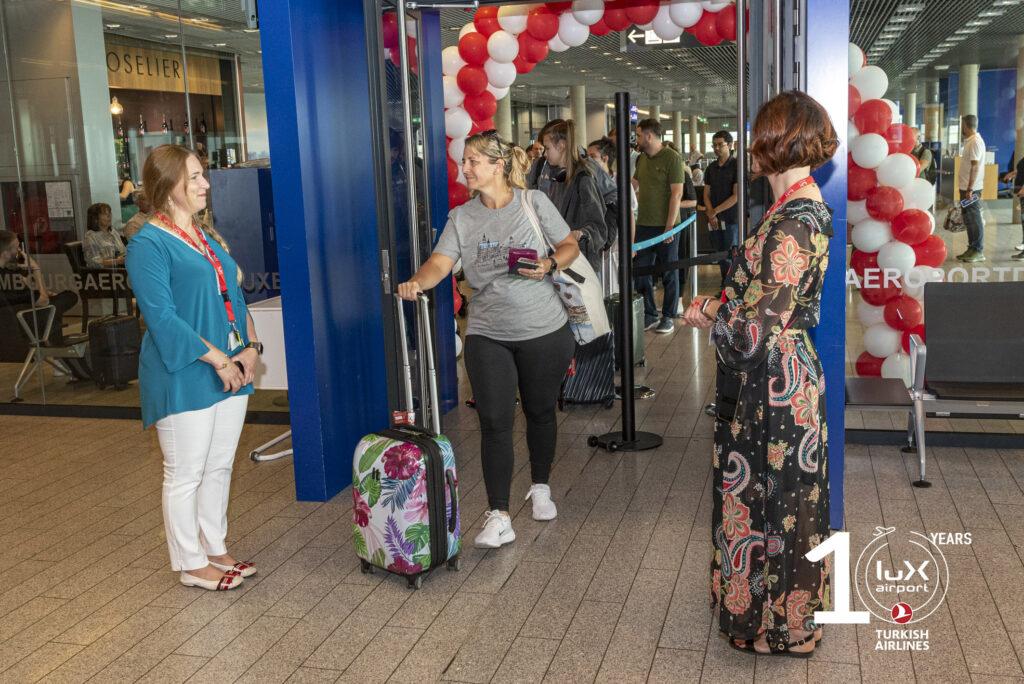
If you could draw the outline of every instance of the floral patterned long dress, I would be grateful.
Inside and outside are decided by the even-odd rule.
[[[814,631],[813,612],[830,609],[829,560],[811,564],[803,556],[829,536],[829,498],[823,370],[806,329],[817,326],[831,231],[831,211],[824,203],[800,198],[789,202],[765,220],[744,244],[742,254],[726,281],[726,301],[720,309],[711,334],[722,365],[747,374],[737,403],[744,408],[731,423],[719,420],[715,430],[713,513],[712,607],[719,606],[720,630],[732,639],[757,639],[764,630],[771,647],[791,642],[789,629]]]

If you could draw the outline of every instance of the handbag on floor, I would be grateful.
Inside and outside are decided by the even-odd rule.
[[[416,425],[412,391],[412,378],[402,300],[396,299],[404,378],[404,410],[394,412],[393,427],[364,436],[356,448],[353,460],[353,541],[363,574],[378,568],[406,577],[410,586],[419,590],[424,574],[443,565],[450,570],[458,570],[461,545],[458,484],[454,451],[449,439],[440,433],[439,404],[427,297],[419,295],[420,346],[427,359],[430,406],[420,411],[429,427]]]
[[[607,409],[614,405],[615,397],[614,365],[615,349],[613,333],[608,333],[585,345],[577,345],[573,359],[562,384],[558,405],[560,410],[564,410],[566,404],[600,404]]]
[[[570,326],[578,344],[585,345],[607,334],[611,331],[604,305],[601,284],[593,268],[582,253],[573,262],[561,270],[551,274],[555,289],[569,316]],[[543,244],[547,246],[549,254],[554,252],[554,248],[541,229],[540,222],[532,203],[532,194],[535,190],[524,190],[522,204],[529,221]]]

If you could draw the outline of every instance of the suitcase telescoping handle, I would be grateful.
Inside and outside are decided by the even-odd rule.
[[[429,391],[430,413],[430,424],[424,426],[433,434],[440,434],[440,414],[432,334],[431,335],[429,301],[425,294],[420,293],[417,298],[418,310],[417,320],[419,327],[420,346],[426,360]],[[393,415],[395,424],[416,425],[416,419],[412,388],[412,370],[408,345],[409,344],[403,304],[403,300],[395,296],[403,376],[402,379],[404,408]]]

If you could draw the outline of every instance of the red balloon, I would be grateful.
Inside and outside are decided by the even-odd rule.
[[[566,2],[550,2],[545,4],[553,13],[557,14],[561,14],[571,9],[572,4],[571,0]]]
[[[400,66],[400,52],[398,47],[393,47],[388,50],[389,60],[396,66]]]
[[[865,252],[854,249],[851,254],[850,261],[850,267],[857,275],[860,279],[864,279],[865,271],[870,270],[878,270],[878,252]]]
[[[398,47],[400,34],[396,15],[393,11],[382,14],[382,36],[383,46],[387,49]]]
[[[463,107],[474,122],[488,120],[497,112],[497,101],[494,95],[490,91],[484,90],[483,92],[473,95],[467,95],[463,103]]]
[[[487,118],[477,121],[473,122],[474,133],[477,133],[489,130],[494,130],[496,127],[494,123],[493,118]]]
[[[652,22],[656,16],[659,8],[659,3],[655,0],[629,0],[625,6],[625,11],[627,16],[632,23],[639,26]]]
[[[884,136],[888,143],[890,154],[899,153],[910,154],[916,143],[916,138],[914,129],[905,124],[891,124],[885,132]]]
[[[913,246],[920,244],[928,238],[931,234],[932,227],[930,215],[926,212],[918,209],[908,209],[898,214],[892,221],[892,234],[895,239]]]
[[[868,191],[866,198],[866,210],[871,217],[881,221],[890,221],[903,211],[903,197],[897,189],[886,186],[876,186]]]
[[[856,372],[858,376],[865,377],[879,377],[881,374],[881,368],[885,359],[873,356],[866,351],[860,355],[856,361]]]
[[[860,291],[863,298],[866,302],[875,306],[882,306],[901,295],[901,289],[897,281],[884,279],[881,271],[870,273],[870,279],[866,282],[871,282],[873,286],[869,287],[861,287]]]
[[[910,337],[915,334],[919,336],[923,342],[926,340],[925,327],[923,323],[903,331],[902,338],[902,346],[905,352],[909,354],[911,350],[910,345]]]
[[[883,100],[875,99],[863,102],[857,110],[853,117],[854,123],[861,134],[872,133],[883,135],[892,123],[892,110]]]
[[[862,99],[858,90],[854,85],[849,84],[849,99],[848,112],[851,119],[862,104]]]
[[[484,69],[478,66],[465,65],[457,72],[456,81],[458,86],[466,96],[477,95],[486,91],[488,81],[486,73]]]
[[[606,24],[604,16],[597,22],[589,27],[591,34],[598,36],[604,36],[610,33],[612,29]]]
[[[458,177],[458,164],[450,156],[446,155],[447,165],[447,171],[449,180],[449,184],[456,182]]]
[[[533,9],[529,12],[527,22],[527,32],[537,40],[548,41],[557,35],[559,23],[558,16],[545,6],[541,6]]]
[[[736,5],[732,4],[718,12],[716,18],[716,31],[726,41],[736,41]]]
[[[458,46],[459,53],[462,58],[468,65],[482,67],[489,57],[487,46],[487,37],[477,31],[465,34],[459,41]]]
[[[884,313],[884,319],[887,325],[897,330],[905,331],[920,325],[923,319],[923,310],[921,304],[914,298],[904,293],[886,303]]]
[[[448,184],[448,196],[450,209],[463,204],[470,199],[470,194],[468,188],[462,184],[457,182]]]
[[[713,46],[721,43],[722,39],[717,30],[716,25],[717,13],[709,12],[705,10],[698,21],[694,26],[694,34],[699,42],[707,46]]]
[[[517,73],[522,74],[529,73],[537,64],[527,60],[520,54],[512,61],[516,69]]]
[[[630,21],[624,8],[620,7],[613,7],[610,2],[606,7],[602,20],[612,31],[622,31],[626,29],[630,26]]]
[[[498,6],[483,6],[478,9],[475,14],[473,20],[474,25],[478,32],[487,37],[502,28],[497,20]]]
[[[848,177],[847,181],[848,187],[848,200],[866,200],[868,191],[877,186],[877,179],[875,169],[866,169],[855,164],[852,160],[848,160]]]
[[[549,53],[549,47],[548,42],[539,40],[535,38],[527,32],[523,32],[518,36],[519,48],[518,56],[522,57],[526,61],[534,63],[538,63],[546,58]]]
[[[947,256],[947,248],[945,243],[938,235],[931,235],[919,244],[912,246],[916,255],[916,266],[924,265],[936,268],[940,267],[945,261]]]
[[[410,71],[416,75],[418,72],[418,57],[416,39],[412,36],[407,36],[407,49]]]

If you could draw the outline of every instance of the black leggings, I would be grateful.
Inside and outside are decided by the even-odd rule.
[[[547,484],[554,455],[557,436],[556,404],[562,381],[575,351],[575,339],[567,325],[553,333],[525,341],[505,342],[478,335],[468,335],[465,347],[465,362],[481,424],[481,453],[483,473],[490,509],[508,511],[514,460],[513,435],[516,391],[518,386],[527,425],[527,438],[533,484]]]

